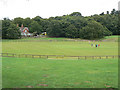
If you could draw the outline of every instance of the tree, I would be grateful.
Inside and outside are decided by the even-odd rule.
[[[0,39],[2,39],[2,20],[0,20]]]
[[[37,16],[32,19],[35,21],[40,22],[42,18],[39,16]]]
[[[16,25],[17,24],[10,24],[9,28],[7,30],[6,38],[9,39],[17,39],[21,38],[21,33],[19,29]]]
[[[78,31],[76,27],[72,24],[70,24],[66,29],[66,34],[65,32],[66,37],[71,38],[76,38],[78,33]]]
[[[104,12],[103,12],[99,15],[104,15]]]
[[[7,34],[7,30],[9,27],[11,22],[10,19],[4,18],[4,20],[2,20],[2,38],[5,39],[8,37],[6,36]]]
[[[24,27],[28,27],[29,28],[32,21],[29,17],[28,17],[24,19],[23,22]]]
[[[114,8],[111,12],[111,15],[115,14],[116,10]]]
[[[24,19],[20,17],[16,17],[18,18],[14,18],[13,23],[17,25],[18,23],[19,27],[21,27],[22,23],[23,25]]]
[[[40,34],[42,31],[42,26],[40,25],[35,21],[33,21],[30,25],[30,29],[29,30],[31,33],[36,32]]]
[[[87,24],[87,19],[86,19],[83,17],[73,17],[73,16],[69,18],[68,22],[69,22],[74,25],[78,32],[78,34],[77,32],[75,37],[78,38],[79,38],[79,31],[81,28],[86,26]]]
[[[48,36],[56,37],[60,37],[61,36],[61,32],[60,21],[56,20],[52,20],[49,24],[47,30]]]
[[[117,31],[119,36],[120,34],[120,9],[118,12],[118,30]],[[120,5],[120,2],[119,3]]]
[[[41,19],[41,22],[38,24],[42,26],[42,32],[46,32],[47,29],[50,22],[48,19]]]
[[[57,37],[65,37],[66,29],[69,25],[70,23],[64,20],[51,20],[49,23],[47,30],[48,36]]]
[[[118,23],[119,19],[118,21],[118,16],[109,14],[104,15],[100,16],[101,15],[91,17],[91,18],[100,23],[110,31],[114,34],[112,35],[117,35],[118,33]]]
[[[109,11],[107,11],[107,14],[109,14]]]
[[[81,16],[83,15],[79,12],[74,12],[69,15],[71,16]]]
[[[108,31],[107,28],[104,27],[99,23],[93,20],[91,21],[89,21],[88,24],[89,25],[87,25],[80,30],[80,38],[89,39],[93,39],[102,38],[106,35],[111,35],[111,32]]]

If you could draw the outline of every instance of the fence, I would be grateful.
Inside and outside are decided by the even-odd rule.
[[[12,57],[25,58],[40,58],[53,59],[76,59],[80,60],[81,59],[86,59],[84,60],[89,59],[103,59],[116,58],[120,58],[120,55],[114,55],[100,56],[72,56],[58,55],[39,55],[25,54],[20,54],[6,53],[0,53],[0,56],[3,57]]]

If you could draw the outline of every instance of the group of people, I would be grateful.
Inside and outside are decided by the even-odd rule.
[[[91,47],[94,47],[95,45],[96,48],[100,46],[100,44],[91,44]]]
[[[94,43],[96,42],[94,40],[93,43],[90,42],[92,41],[89,41],[89,44],[91,44],[91,47],[96,47],[97,48],[98,47],[99,49],[100,45],[101,44],[93,44]]]

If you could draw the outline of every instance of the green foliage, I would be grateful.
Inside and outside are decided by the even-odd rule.
[[[48,19],[41,19],[41,22],[40,20],[39,25],[43,26],[42,27],[42,32],[46,32],[47,29],[49,24],[50,23]]]
[[[9,19],[5,18],[4,19],[3,21],[2,19],[2,38],[6,39],[7,38],[6,34],[7,36],[7,29],[9,28],[11,21]]]
[[[24,22],[24,19],[20,17],[16,17],[18,18],[14,18],[13,23],[17,25],[18,24],[20,28],[21,26]]]
[[[15,18],[15,22],[13,20],[13,22],[10,20],[6,18],[4,18],[4,20],[2,22],[2,38],[5,39],[16,39],[21,38],[21,32],[19,31],[19,27],[18,29],[16,24],[13,23],[19,23],[18,22],[20,21],[16,21],[16,20]],[[19,19],[21,19],[20,17]]]
[[[32,20],[28,17],[29,18],[25,18],[23,21],[23,23],[24,27],[28,27],[29,29],[31,22],[32,24]]]
[[[107,28],[103,26],[104,28],[104,32],[103,30],[104,34],[103,32],[104,36],[111,36],[112,34],[112,32],[107,29]]]
[[[97,15],[90,18],[93,19],[98,22],[101,23],[104,27],[108,27],[106,28],[114,34],[112,35],[118,35],[119,34],[118,27],[118,16],[109,14],[105,14],[107,15],[98,16],[100,15]]]
[[[2,39],[2,20],[0,20],[0,39]]]
[[[104,12],[103,12],[99,15],[104,15]]]
[[[60,37],[64,37],[75,38],[79,38],[79,30],[87,24],[87,20],[83,17],[79,16],[75,17],[77,16],[68,16],[70,15],[66,16],[60,17],[55,18],[57,17],[53,18],[49,18],[50,22],[49,20],[50,23],[47,29],[47,32],[49,36]]]
[[[111,16],[112,15],[116,14],[116,10],[114,8],[111,12]]]
[[[65,32],[66,36],[66,37],[71,38],[76,38],[78,34],[78,31],[76,27],[72,24],[70,24],[66,29],[66,34]]]
[[[74,12],[69,15],[71,16],[81,16],[83,15],[79,12]]]
[[[87,22],[87,21],[84,17],[80,17],[70,16],[72,17],[68,16],[70,17],[66,20],[69,22],[74,25],[77,29],[81,29],[82,27],[86,26]]]
[[[109,35],[111,33],[109,32],[108,32],[107,28],[104,27],[99,23],[95,21],[89,21],[88,24],[89,25],[87,25],[80,30],[80,37],[86,39],[93,39],[102,38],[106,35]]]
[[[108,10],[107,13],[108,14],[110,14]]]
[[[21,38],[21,33],[19,29],[20,28],[17,28],[15,24],[11,24],[7,30],[6,38],[7,37],[9,39],[16,39]]]
[[[41,33],[42,29],[42,27],[35,21],[33,21],[30,25],[30,27],[29,32],[33,33],[34,32]]]
[[[37,16],[32,19],[35,21],[40,22],[42,18],[39,16]]]
[[[47,29],[48,36],[59,37],[60,37],[62,33],[61,24],[60,26],[60,21],[54,20],[52,20],[49,25]]]

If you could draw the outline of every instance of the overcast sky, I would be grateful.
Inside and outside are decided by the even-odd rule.
[[[12,19],[16,17],[20,17],[24,18],[28,17],[32,18],[36,16],[41,16],[43,18],[47,18],[52,17],[65,15],[69,14],[73,12],[81,12],[83,16],[88,16],[96,14],[99,14],[103,12],[110,11],[114,8],[117,10],[118,10],[118,3],[120,0],[0,0],[0,19],[4,18],[5,17],[10,17],[8,18]]]

